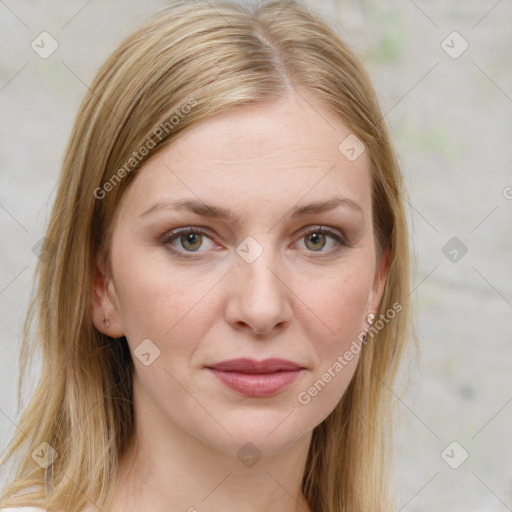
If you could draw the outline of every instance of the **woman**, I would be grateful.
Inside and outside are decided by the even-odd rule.
[[[65,156],[57,194],[37,271],[38,289],[26,320],[22,360],[41,350],[42,370],[36,391],[18,423],[19,429],[3,459],[13,464],[12,483],[4,489],[0,505],[57,511],[216,510],[273,511],[392,511],[390,484],[390,412],[393,380],[411,330],[409,319],[409,254],[402,179],[373,88],[359,60],[324,20],[299,3],[279,0],[251,6],[205,1],[176,3],[153,16],[123,42],[101,68],[80,109]],[[38,337],[30,342],[29,325],[38,313]]]

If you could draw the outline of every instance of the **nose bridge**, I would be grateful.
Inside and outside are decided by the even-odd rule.
[[[269,248],[254,261],[250,263],[244,262],[239,263],[247,291],[248,295],[251,295],[252,300],[263,298],[270,300],[278,298],[281,294],[282,282],[277,278],[278,272],[276,265],[276,259],[273,254],[269,254],[272,252]]]
[[[273,246],[272,236],[262,237],[257,238],[249,237],[236,248],[239,257],[233,277],[236,282],[236,322],[247,324],[259,333],[266,333],[270,331],[277,325],[290,320],[291,314],[291,307],[289,302],[288,289],[282,281],[282,266],[280,265]]]

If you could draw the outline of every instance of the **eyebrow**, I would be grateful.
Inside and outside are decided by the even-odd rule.
[[[211,218],[220,219],[224,219],[239,224],[240,221],[231,210],[188,199],[180,199],[170,202],[158,202],[154,204],[139,216],[144,217],[155,211],[162,209],[187,210],[199,215]],[[290,213],[292,219],[296,219],[306,215],[316,214],[326,212],[341,207],[347,208],[360,213],[363,217],[363,211],[360,205],[351,199],[344,197],[334,197],[324,201],[311,203],[306,205],[293,208]]]

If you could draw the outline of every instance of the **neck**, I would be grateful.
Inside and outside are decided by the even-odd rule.
[[[186,443],[164,447],[160,445],[151,450],[140,444],[131,449],[121,460],[118,482],[114,496],[114,512],[133,512],[143,510],[155,512],[183,511],[192,512],[206,511],[213,512],[237,509],[247,512],[311,512],[310,507],[302,492],[301,486],[310,435],[305,435],[296,444],[277,455],[262,458],[252,467],[246,466],[236,457],[223,453],[213,453],[212,449],[195,440],[194,448]]]

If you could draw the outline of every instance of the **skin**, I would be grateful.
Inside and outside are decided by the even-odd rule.
[[[121,200],[115,220],[111,250],[112,276],[107,276],[100,262],[92,292],[95,327],[112,337],[126,336],[132,353],[144,339],[150,339],[161,354],[147,367],[135,356],[134,397],[136,432],[134,448],[121,460],[121,474],[115,493],[115,510],[204,511],[289,512],[310,510],[300,488],[313,429],[336,407],[354,374],[358,354],[307,404],[299,403],[298,394],[312,386],[367,327],[366,316],[377,311],[388,269],[388,252],[377,262],[371,206],[370,169],[366,152],[351,162],[337,148],[351,132],[347,126],[318,103],[292,93],[283,101],[221,113],[195,126],[142,166]],[[306,367],[290,387],[269,398],[249,398],[227,388],[204,366],[237,357],[289,359]],[[186,198],[232,210],[238,221],[205,217],[188,211],[161,208],[141,217],[155,202]],[[360,210],[344,206],[292,220],[290,210],[295,207],[326,200],[339,195],[359,204]],[[250,235],[264,252],[249,264],[235,250]],[[165,244],[160,236],[182,227],[206,228],[207,234],[190,238],[178,236]],[[250,441],[263,457],[249,468],[235,454]],[[340,244],[329,235],[313,235],[319,225],[344,234],[350,245]],[[172,248],[189,257],[179,257],[171,252]],[[100,319],[108,316],[108,328]]]

